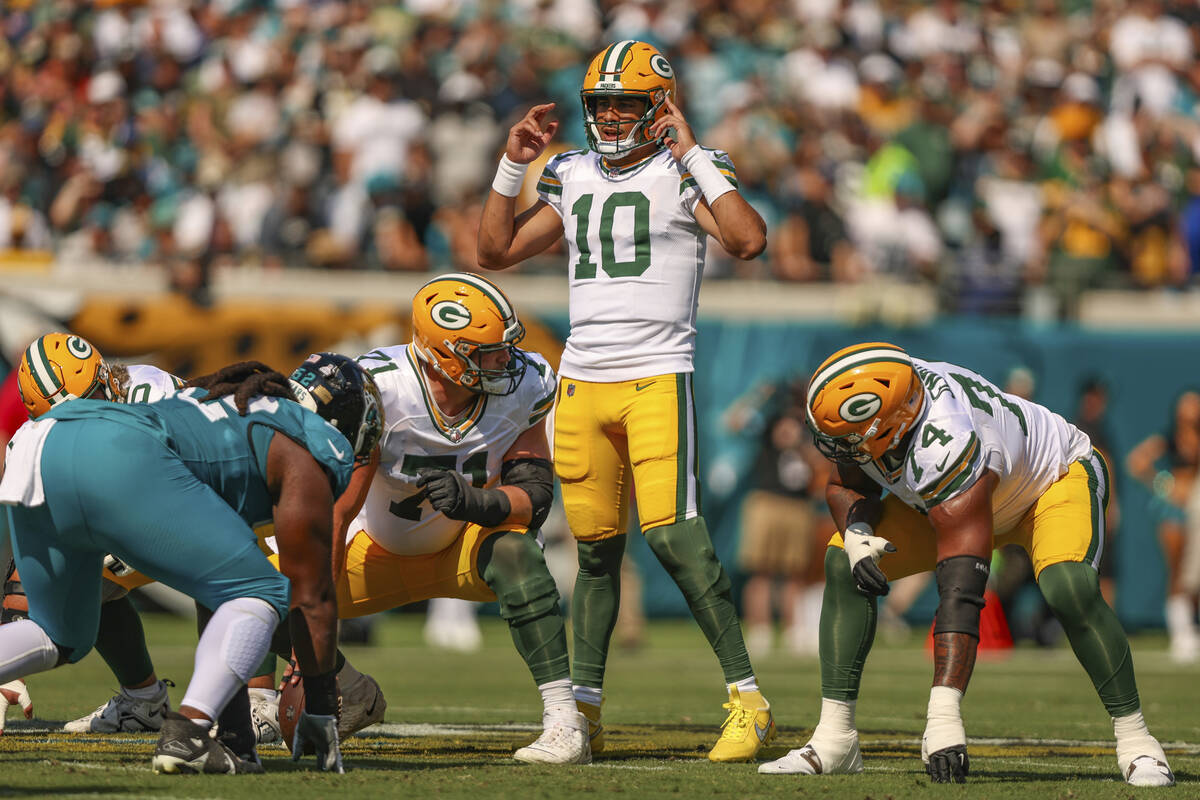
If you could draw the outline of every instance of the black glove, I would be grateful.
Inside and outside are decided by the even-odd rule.
[[[293,761],[299,761],[307,745],[315,751],[319,771],[330,771],[340,774],[344,773],[337,727],[338,719],[336,715],[309,714],[306,709],[301,713],[294,732],[292,745]]]
[[[929,755],[929,759],[925,766],[927,772],[931,778],[933,783],[965,783],[969,768],[969,761],[966,745],[957,745],[950,747],[944,748]]]
[[[455,471],[423,468],[418,471],[418,486],[423,489],[433,508],[450,519],[474,523],[487,528],[499,525],[511,514],[511,504],[506,494],[498,489],[482,489],[473,487],[463,475]]]

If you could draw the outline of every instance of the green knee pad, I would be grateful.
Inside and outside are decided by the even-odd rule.
[[[559,593],[546,565],[542,551],[533,536],[514,532],[504,532],[489,537],[480,547],[478,559],[479,570],[484,580],[497,596],[500,608],[500,616],[515,626],[559,611]]]
[[[730,579],[716,556],[711,539],[703,518],[696,517],[685,521],[659,527],[648,531],[645,538],[652,551],[679,587],[689,605],[693,606],[706,598],[728,596],[731,589]]]

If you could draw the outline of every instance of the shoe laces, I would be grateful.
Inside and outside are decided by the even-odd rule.
[[[745,740],[756,714],[756,710],[748,707],[736,700],[732,700],[722,706],[730,712],[722,725],[723,729],[721,739],[737,741]]]

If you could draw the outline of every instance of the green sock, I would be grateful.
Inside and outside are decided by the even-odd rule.
[[[1140,707],[1140,703],[1128,639],[1115,614],[1101,596],[1097,571],[1085,563],[1065,562],[1048,566],[1040,574],[1038,582],[1044,597],[1064,629],[1077,658],[1091,679],[1103,704],[1111,716],[1116,717],[1132,713]]]
[[[572,668],[573,680],[576,684],[598,689],[602,688],[608,648],[619,610],[620,584],[620,567],[626,544],[626,535],[622,534],[604,540],[578,542],[579,569],[574,589],[572,605],[574,658]]]
[[[480,575],[498,597],[501,617],[507,620],[515,647],[526,663],[536,684],[541,685],[552,681],[570,678],[570,667],[564,626],[557,589],[546,566],[543,554],[534,535],[515,532],[501,532],[488,537],[480,546],[477,563]]]
[[[715,553],[703,517],[695,518],[655,528],[646,532],[646,542],[680,589],[694,617],[718,658],[727,685],[753,676],[753,670],[743,639],[740,623],[732,597],[730,581]]]
[[[857,590],[845,552],[840,548],[828,547],[825,559],[825,584],[820,621],[820,652],[822,698],[849,702],[857,699],[864,666],[874,638],[877,619],[877,598],[866,596]]]
[[[102,604],[95,648],[109,667],[122,687],[132,687],[144,682],[155,672],[148,650],[140,617],[128,595]]]

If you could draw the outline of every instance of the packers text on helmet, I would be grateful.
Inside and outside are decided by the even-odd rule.
[[[506,395],[514,392],[527,365],[523,353],[515,347],[524,336],[525,330],[508,298],[495,284],[477,275],[465,273],[449,273],[433,279],[419,289],[413,299],[413,342],[420,358],[449,381],[480,394]]]
[[[23,402],[31,418],[35,419],[62,402],[73,399],[86,398],[113,400],[120,396],[120,388],[116,378],[98,350],[87,340],[79,336],[63,333],[51,333],[38,338],[25,350],[18,368],[18,388]]]
[[[819,450],[829,459],[842,463],[866,463],[877,459],[900,443],[918,419],[923,409],[925,391],[909,356],[901,348],[887,343],[871,342],[840,349],[824,361],[815,372],[810,382],[807,403],[807,421]]]
[[[608,46],[593,58],[586,73],[581,93],[587,141],[595,152],[608,156],[622,156],[649,144],[662,145],[647,132],[652,123],[667,112],[664,100],[676,98],[676,82],[672,67],[663,55],[652,45],[634,40],[624,40]],[[641,103],[642,112],[637,120],[621,123],[614,138],[605,138],[602,130],[604,126],[599,120],[602,98],[631,97]]]

